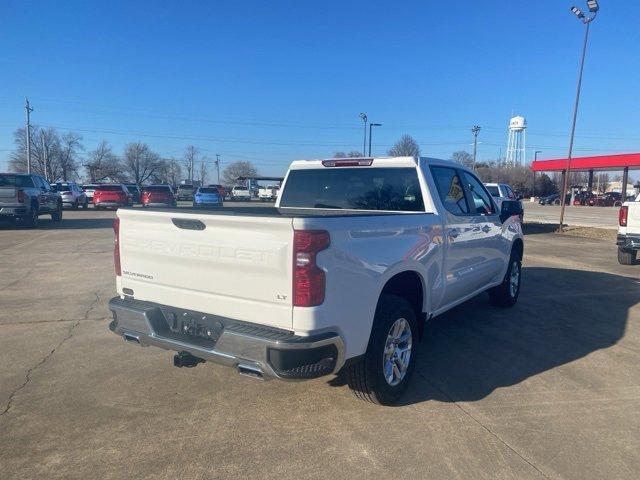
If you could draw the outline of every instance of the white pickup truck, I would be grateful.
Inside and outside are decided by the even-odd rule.
[[[118,209],[114,225],[117,296],[108,303],[114,317],[109,328],[129,342],[176,351],[174,365],[191,367],[205,360],[233,367],[240,373],[258,378],[307,379],[342,372],[358,397],[380,404],[393,404],[406,388],[415,365],[415,351],[427,320],[487,290],[493,304],[505,307],[515,305],[520,291],[523,242],[519,202],[505,200],[499,213],[490,194],[472,172],[447,160],[401,157],[296,161],[291,164],[275,207],[226,207],[220,211]]]
[[[637,252],[640,248],[640,195],[633,201],[627,201],[620,207],[619,214],[619,226],[617,238],[618,254],[618,260],[620,264],[627,265],[632,265],[636,263]]]

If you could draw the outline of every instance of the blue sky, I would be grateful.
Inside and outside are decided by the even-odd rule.
[[[24,123],[24,97],[29,96],[34,108],[32,123],[79,131],[88,150],[106,138],[119,153],[125,142],[143,140],[164,156],[179,156],[190,142],[212,157],[219,152],[224,163],[251,159],[263,174],[281,174],[292,159],[328,157],[338,150],[362,149],[362,124],[357,115],[364,110],[372,121],[384,124],[374,133],[373,152],[382,155],[404,132],[416,137],[425,155],[448,158],[454,150],[471,149],[471,126],[481,125],[479,159],[493,159],[506,150],[508,120],[512,113],[527,116],[529,157],[535,149],[543,151],[543,159],[565,156],[583,26],[568,12],[573,0],[411,1],[330,1],[154,2],[22,1],[0,3],[0,171],[6,168],[14,130]],[[639,4],[631,0],[601,0],[601,11],[592,28],[576,142],[576,155],[640,151],[640,53]]]

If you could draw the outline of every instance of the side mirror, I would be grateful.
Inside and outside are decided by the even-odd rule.
[[[523,214],[523,209],[519,201],[510,200],[506,200],[502,202],[500,217],[501,221],[504,222],[509,218],[513,216],[519,216]]]

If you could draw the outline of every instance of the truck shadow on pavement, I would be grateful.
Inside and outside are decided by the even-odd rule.
[[[420,345],[412,384],[400,403],[406,405],[431,400],[450,402],[476,401],[484,398],[499,388],[515,385],[533,376],[579,359],[597,350],[607,348],[615,344],[623,337],[630,309],[640,301],[640,283],[632,278],[605,273],[563,269],[531,267],[523,269],[522,292],[517,305],[510,309],[501,309],[491,306],[486,295],[482,295],[427,323],[424,338]]]
[[[113,228],[113,218],[65,218],[60,222],[53,222],[52,220],[44,218],[40,219],[38,227],[35,229],[28,228],[18,222],[4,222],[0,223],[0,230],[31,230],[35,232],[42,230],[57,230],[76,229],[80,230],[89,229],[98,229]]]

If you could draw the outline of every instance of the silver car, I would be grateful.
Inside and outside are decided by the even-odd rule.
[[[516,195],[515,191],[507,184],[501,183],[484,183],[485,186],[493,198],[497,205],[498,210],[500,210],[503,202],[506,200],[511,200],[518,201],[523,209],[522,200]],[[521,220],[523,220],[523,214],[520,215]]]
[[[64,207],[78,209],[81,205],[83,209],[88,209],[88,199],[84,191],[74,182],[59,182],[51,184],[52,189],[60,193]]]

